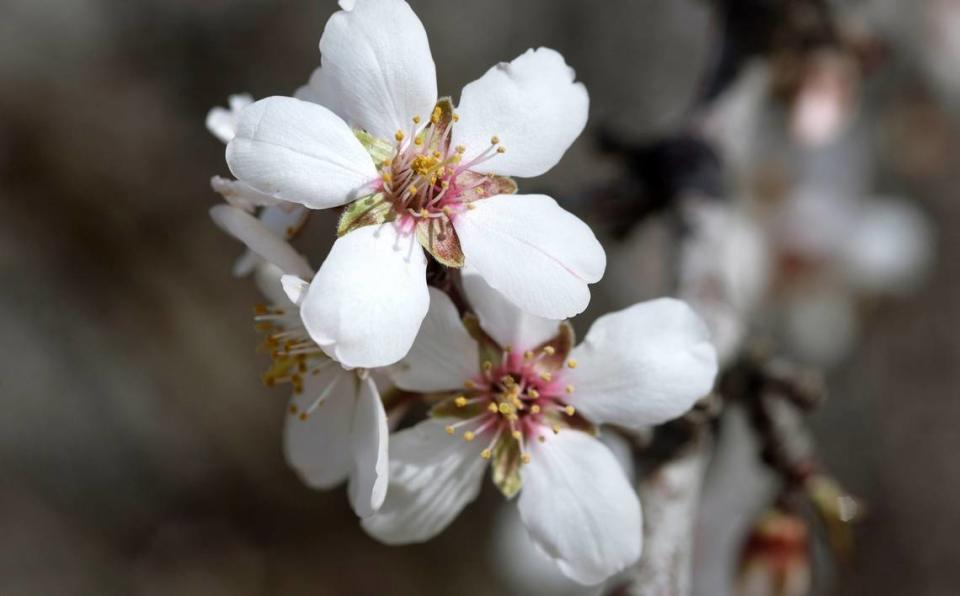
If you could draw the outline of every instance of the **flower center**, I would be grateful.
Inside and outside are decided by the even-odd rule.
[[[490,459],[500,440],[516,441],[522,463],[529,463],[530,459],[526,443],[531,440],[545,441],[550,433],[559,433],[576,413],[575,408],[564,401],[575,391],[573,385],[563,382],[563,367],[550,370],[543,361],[556,353],[554,348],[548,345],[538,352],[529,351],[521,353],[505,347],[500,363],[484,361],[481,373],[464,381],[465,392],[453,400],[455,408],[473,411],[478,413],[446,427],[447,434],[454,435],[463,428],[462,438],[469,442],[482,436],[490,441],[488,447],[481,451],[481,458]],[[565,365],[570,368],[576,367],[576,362],[570,358]]]
[[[410,132],[398,130],[394,136],[394,143],[390,157],[379,165],[380,183],[385,196],[391,202],[401,229],[409,230],[419,221],[442,218],[450,218],[472,207],[472,202],[485,196],[489,178],[470,172],[472,168],[506,151],[498,137],[494,136],[488,149],[466,163],[461,163],[466,149],[463,145],[451,146],[452,127],[459,118],[446,103],[440,102],[434,109],[429,122],[421,128],[421,118],[415,115]]]

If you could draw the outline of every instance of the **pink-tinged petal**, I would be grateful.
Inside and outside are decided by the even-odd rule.
[[[539,317],[526,313],[487,284],[479,274],[466,267],[462,275],[464,290],[471,307],[484,331],[502,347],[509,345],[522,352],[540,345],[557,335],[560,321]]]
[[[360,227],[338,239],[312,282],[302,305],[301,314],[304,324],[311,336],[327,354],[347,367],[371,368],[393,364],[407,354],[427,312],[430,300],[425,278],[427,261],[423,252],[412,235],[399,236],[393,225]]]
[[[290,411],[284,427],[284,450],[287,461],[307,485],[320,489],[329,489],[346,480],[354,465],[351,453],[351,429],[356,407],[357,379],[355,374],[344,370],[335,363],[330,363],[317,375],[305,375],[304,380],[304,390],[292,397]]]
[[[430,304],[428,313],[421,326],[413,346],[407,355],[389,371],[390,377],[397,386],[405,390],[425,393],[452,390],[462,387],[465,380],[478,374],[479,360],[477,343],[469,335],[463,325],[456,308],[448,296],[435,288],[430,288]]]
[[[598,584],[637,561],[641,553],[642,537],[642,519],[640,502],[612,453],[600,441],[581,431],[564,430],[541,443],[534,441],[530,443],[530,463],[522,469],[523,486],[518,503],[521,518],[533,541],[558,564],[562,572],[575,581],[587,585]]]
[[[226,159],[232,173],[239,179],[261,192],[273,197],[315,209],[335,207],[355,199],[371,189],[370,184],[379,176],[368,153],[349,127],[331,111],[316,104],[287,97],[270,97],[253,104],[242,111],[236,136],[227,146]]]
[[[453,143],[466,146],[465,162],[488,149],[495,135],[507,150],[478,165],[474,170],[512,176],[529,177],[543,174],[555,165],[582,131],[587,121],[589,98],[583,83],[574,83],[575,74],[558,52],[547,48],[529,50],[509,63],[501,63],[493,67],[479,79],[464,87],[457,110],[460,117],[452,132]]]
[[[371,516],[379,509],[384,500],[388,484],[388,439],[389,433],[385,411],[378,391],[373,379],[368,376],[360,382],[356,400],[356,405],[351,430],[351,449],[353,453],[353,468],[348,486],[348,496],[355,512],[362,518]]]
[[[572,351],[577,367],[567,371],[566,377],[576,390],[566,400],[593,423],[611,423],[630,428],[635,428],[658,424],[682,415],[698,400],[711,392],[717,371],[717,357],[706,326],[697,314],[681,301],[665,298],[637,304],[626,309],[603,316],[593,324],[584,341]]]
[[[452,421],[448,419],[429,419],[411,428],[398,432],[391,438],[390,461],[390,482],[385,501],[378,512],[362,521],[363,528],[373,537],[387,544],[404,544],[422,542],[435,536],[448,526],[464,507],[475,499],[479,493],[487,461],[480,457],[480,452],[485,446],[480,441],[466,442],[458,437],[448,436],[444,427]]]
[[[426,122],[437,100],[436,72],[423,24],[403,0],[358,0],[332,16],[327,23],[320,41],[322,60],[322,83],[336,99],[335,107],[352,127],[362,129],[382,139],[391,139],[397,130],[412,131],[412,117],[419,116]]]
[[[528,313],[545,318],[564,319],[583,311],[589,302],[590,294],[587,284],[598,282],[607,264],[605,252],[588,226],[577,217],[563,209],[550,197],[543,195],[499,195],[472,203],[473,208],[455,217],[454,222],[465,256],[466,265],[480,274],[489,285]]]
[[[228,205],[218,205],[210,209],[211,218],[221,229],[242,242],[251,250],[265,260],[276,265],[286,273],[309,278],[314,274],[305,258],[292,248],[287,241],[270,231],[261,221],[244,211]]]

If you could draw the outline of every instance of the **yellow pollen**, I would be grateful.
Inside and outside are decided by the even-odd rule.
[[[565,407],[565,412],[568,416],[572,416],[575,414],[576,410],[574,406],[570,405],[569,405]]]
[[[543,353],[547,355],[554,355],[556,351],[554,347],[552,346],[547,346],[543,348]]]
[[[421,120],[421,118],[419,115],[415,115],[412,119],[414,124],[419,124]]]
[[[552,426],[552,431],[553,429],[554,434],[559,434],[561,427],[557,424],[556,424]]]
[[[421,176],[427,175],[438,163],[438,158],[431,155],[419,154],[414,157],[410,168],[417,174]]]
[[[506,415],[512,414],[514,412],[514,408],[509,404],[505,402],[501,402],[498,407],[498,410],[501,414]]]
[[[522,438],[522,434],[520,431],[516,430],[511,432],[511,434],[514,439],[519,440]]]
[[[512,351],[512,345],[510,344],[508,344],[504,346],[503,349],[506,353],[511,353]]]
[[[466,397],[461,395],[462,396],[458,396],[455,400],[455,405],[460,408],[464,407],[467,405],[467,401]]]
[[[390,183],[392,180],[392,175],[388,172],[384,172],[386,173],[382,174],[382,178],[385,182]]]
[[[521,462],[524,464],[529,464],[531,460],[530,455],[526,453],[525,453],[521,455]]]
[[[538,440],[540,443],[544,443],[546,440],[546,439],[543,435],[539,435],[541,436],[538,436]]]
[[[485,448],[487,449],[482,450],[480,456],[482,459],[487,460],[491,458],[492,454],[491,450],[489,448]]]
[[[471,202],[466,204],[466,208],[469,210],[471,210],[475,209],[475,205]]]
[[[572,369],[577,367],[577,363],[576,359],[570,358],[567,362],[567,366]]]
[[[459,121],[460,117],[459,114],[455,113],[453,113],[452,116],[453,121],[455,122]]]
[[[565,388],[565,390],[567,394],[571,394],[574,393],[574,387],[572,384],[568,384]]]
[[[484,371],[489,372],[492,368],[492,362],[488,361],[484,361],[482,364]]]
[[[531,413],[536,414],[540,413],[541,409],[539,405],[537,404],[533,404],[530,409]]]
[[[307,420],[308,416],[309,415],[305,412],[301,412],[299,415],[299,420],[303,421]]]
[[[457,154],[462,154],[465,152],[466,148],[464,145],[460,144],[455,147],[455,150]]]
[[[492,145],[496,145],[500,143],[500,140],[498,136],[494,135],[491,139],[490,141]]]
[[[402,130],[398,130],[394,135],[397,142],[401,142],[405,139],[405,135]]]
[[[415,145],[419,146],[423,144],[424,141],[423,136],[419,135],[415,137],[414,141]]]
[[[505,147],[501,146],[499,146],[496,151],[499,154],[504,154],[506,150]]]
[[[468,379],[464,382],[464,386],[468,389],[472,389],[476,388],[476,383],[473,381]]]
[[[528,390],[528,394],[531,398],[535,399],[539,398],[540,394],[539,393],[536,389],[530,389]]]
[[[498,411],[498,407],[496,403],[490,402],[487,408],[491,413],[492,413],[496,414]]]
[[[435,150],[432,154],[433,157],[437,159],[440,159],[442,155],[441,154],[440,152]]]
[[[298,408],[296,405],[292,404],[291,404],[289,409],[291,414],[295,414],[298,412]]]
[[[466,431],[463,436],[463,439],[468,442],[474,441],[475,437],[475,433],[471,431]]]
[[[540,373],[539,377],[543,380],[545,381],[549,381],[553,378],[550,372],[545,371],[541,373]]]
[[[423,218],[428,218],[429,216],[429,212],[426,208],[422,208],[419,213],[420,217]]]
[[[442,115],[442,111],[440,107],[436,106],[433,110],[431,116],[431,122],[437,125]]]
[[[452,209],[448,206],[444,206],[442,209],[442,211],[445,215],[450,216],[452,213]]]
[[[407,190],[408,194],[412,196],[417,194],[418,190],[416,186],[414,185],[410,185]]]
[[[524,358],[528,360],[532,359],[534,357],[534,353],[533,352],[528,350],[524,352]]]
[[[445,430],[447,434],[452,436],[454,434],[455,430],[453,426],[449,426],[449,425],[445,427]]]

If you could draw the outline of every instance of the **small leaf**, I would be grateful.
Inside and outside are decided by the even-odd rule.
[[[416,228],[417,239],[423,248],[428,252],[440,263],[448,267],[458,268],[464,265],[464,256],[456,233],[448,218],[444,217],[423,219],[418,222]]]
[[[394,215],[390,201],[386,199],[383,192],[363,197],[349,204],[342,213],[338,224],[337,235],[341,236],[357,228],[370,225],[378,225],[393,219]]]
[[[492,480],[506,498],[511,499],[518,493],[522,485],[522,478],[520,472],[521,464],[521,453],[518,441],[508,436],[499,439],[494,447],[492,457]]]
[[[362,130],[355,130],[354,133],[356,137],[367,151],[373,161],[378,167],[389,160],[393,157],[394,149],[393,145],[387,141],[378,138]]]

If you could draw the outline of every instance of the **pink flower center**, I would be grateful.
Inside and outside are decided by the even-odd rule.
[[[563,381],[563,367],[552,370],[542,364],[545,358],[554,355],[554,349],[549,346],[537,353],[529,351],[522,353],[506,348],[499,363],[484,362],[481,373],[465,381],[465,392],[454,399],[455,407],[476,409],[483,412],[446,427],[447,434],[455,435],[462,428],[462,438],[469,442],[481,436],[489,441],[489,446],[481,452],[481,457],[489,459],[497,442],[503,439],[517,441],[521,454],[521,463],[528,463],[530,458],[526,446],[527,441],[534,440],[544,442],[550,433],[559,433],[565,424],[565,419],[575,415],[575,408],[565,401],[574,391],[574,386]],[[577,363],[571,358],[566,365],[572,369]]]
[[[495,135],[489,147],[479,155],[465,163],[461,163],[466,147],[461,145],[451,146],[452,125],[459,119],[456,113],[445,119],[439,104],[434,110],[429,123],[420,130],[420,116],[413,117],[413,125],[409,134],[401,130],[396,131],[393,157],[380,165],[380,187],[398,215],[397,224],[401,230],[410,231],[418,221],[443,218],[449,219],[471,207],[474,200],[484,197],[485,177],[472,173],[470,169],[506,151]]]

